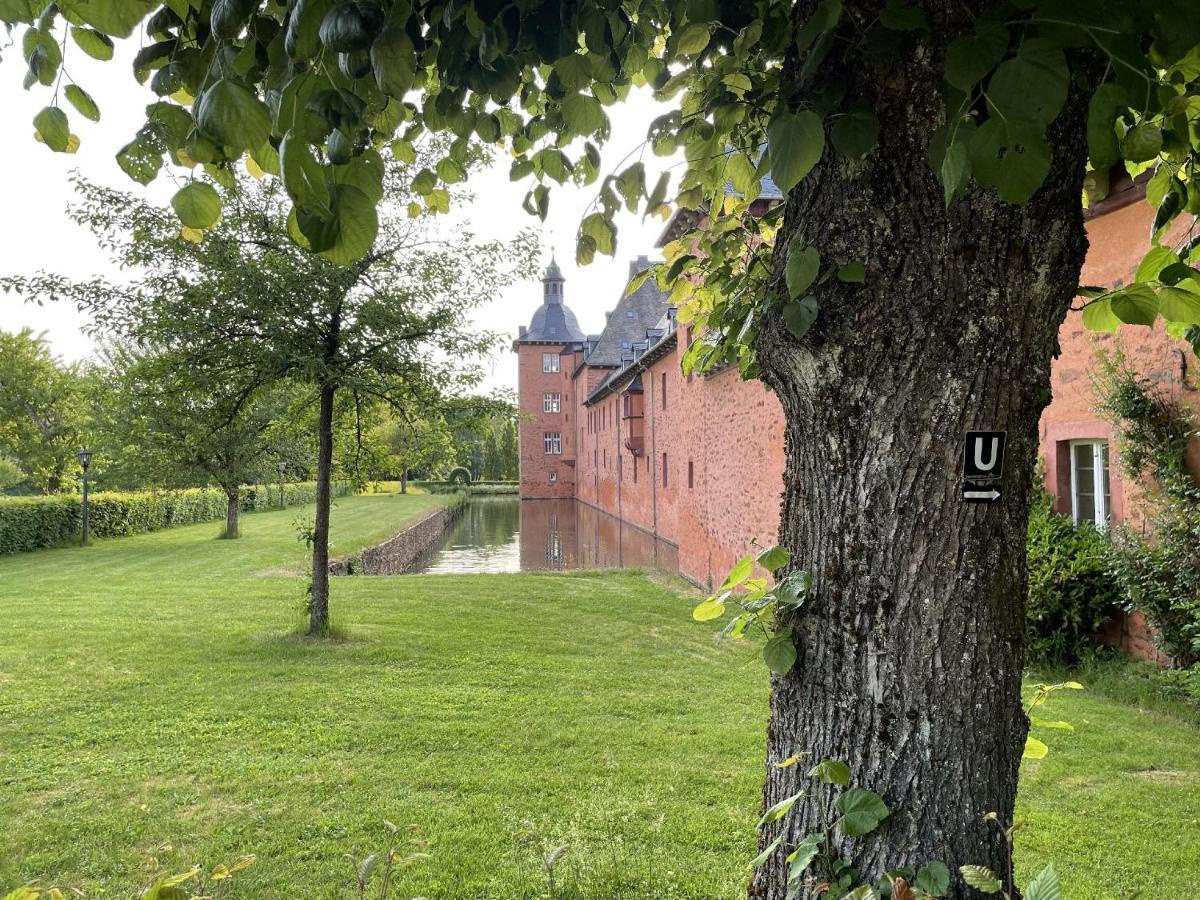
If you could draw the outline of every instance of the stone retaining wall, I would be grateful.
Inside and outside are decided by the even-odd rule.
[[[409,570],[413,564],[440,544],[447,532],[464,510],[467,501],[463,498],[460,502],[431,512],[421,519],[382,543],[365,549],[359,554],[338,559],[331,563],[329,569],[331,575],[390,575],[403,574]]]

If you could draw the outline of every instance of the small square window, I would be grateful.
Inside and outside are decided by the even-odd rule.
[[[550,484],[557,484],[557,474],[555,470],[550,470],[548,474],[548,480]]]
[[[628,319],[635,319],[635,311],[631,309],[626,311],[625,316]]]
[[[621,340],[620,345],[621,349],[631,349],[631,341],[625,340]]]

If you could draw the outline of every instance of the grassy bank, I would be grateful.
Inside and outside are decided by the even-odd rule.
[[[345,639],[320,645],[295,636],[303,602],[304,549],[295,536],[309,509],[247,515],[244,539],[219,542],[212,524],[0,559],[0,866],[0,888],[37,876],[117,898],[137,895],[149,856],[169,865],[214,864],[255,852],[259,862],[240,876],[238,897],[275,898],[357,897],[346,855],[381,849],[385,817],[426,842],[429,859],[407,870],[396,897],[517,899],[547,896],[543,852],[566,846],[555,876],[561,897],[710,899],[740,896],[754,842],[767,697],[763,669],[743,647],[712,641],[712,631],[689,620],[693,597],[633,573],[336,579],[331,609]],[[1120,897],[1141,886],[1146,897],[1186,896],[1200,879],[1200,754],[1195,726],[1096,696],[1074,694],[1053,700],[1054,718],[1070,719],[1077,731],[1050,736],[1051,756],[1028,767],[1021,790],[1020,870],[1029,874],[1053,857],[1073,898]],[[332,520],[337,555],[381,540],[444,498],[379,494],[339,500]]]

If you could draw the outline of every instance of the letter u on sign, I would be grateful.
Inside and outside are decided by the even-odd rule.
[[[998,431],[967,431],[964,452],[964,477],[968,479],[984,479],[1001,477],[1003,470],[1006,432]]]

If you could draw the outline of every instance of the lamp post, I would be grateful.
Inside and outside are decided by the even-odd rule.
[[[89,539],[88,479],[88,474],[93,452],[87,449],[82,449],[76,454],[82,470],[82,545],[87,546]]]
[[[287,467],[286,463],[282,461],[278,463],[278,469],[280,477],[280,509],[286,509],[285,496],[285,475]]]

